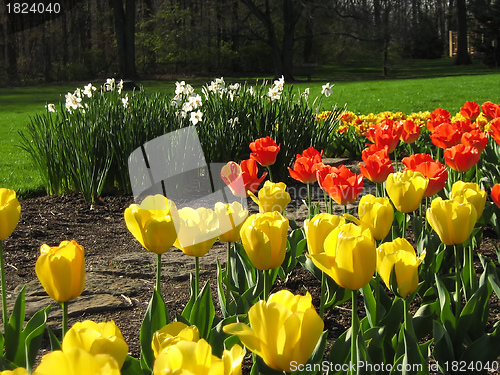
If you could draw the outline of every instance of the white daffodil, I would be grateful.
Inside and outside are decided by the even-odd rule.
[[[129,98],[127,93],[126,96],[123,98],[121,100],[124,108],[127,109],[129,105]]]
[[[334,84],[331,84],[331,86],[329,81],[328,83],[322,86],[322,89],[321,94],[325,95],[325,97],[329,97],[333,92],[333,90]]]
[[[54,112],[54,113],[56,112],[55,105],[51,103],[52,104],[48,104],[44,107],[46,108],[48,112]]]
[[[269,91],[267,95],[272,101],[277,100],[279,100],[281,96],[281,91],[279,90],[274,86],[270,88]]]
[[[121,92],[123,89],[123,84],[124,84],[123,80],[120,80],[120,81],[117,86],[118,92],[118,94],[121,94]]]
[[[191,112],[190,117],[190,122],[194,125],[198,124],[197,123],[202,121],[203,113],[199,110],[195,112]]]
[[[93,93],[96,89],[90,82],[88,85],[84,86],[83,94],[87,96],[88,98],[92,97]]]

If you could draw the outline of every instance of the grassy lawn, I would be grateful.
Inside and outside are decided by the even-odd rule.
[[[431,111],[439,107],[446,109],[455,114],[466,101],[475,101],[481,104],[486,100],[500,103],[500,73],[486,69],[479,63],[466,67],[453,66],[450,59],[422,61],[401,61],[393,63],[390,68],[390,78],[380,77],[381,64],[361,62],[348,62],[323,67],[314,73],[312,82],[300,81],[293,84],[293,89],[301,92],[309,87],[311,100],[320,94],[322,85],[328,82],[335,83],[334,92],[329,98],[323,98],[321,109],[329,109],[337,103],[357,113],[376,113],[387,110],[408,113],[427,110]],[[76,87],[82,87],[87,83],[0,89],[0,146],[2,150],[0,161],[0,187],[15,189],[21,197],[44,192],[43,182],[37,170],[32,164],[28,154],[19,148],[20,139],[18,132],[23,130],[36,112],[42,112],[46,103],[58,103],[64,100],[65,93],[74,91]],[[145,89],[152,92],[160,92],[173,95],[175,85],[175,81],[140,81]],[[185,80],[197,88],[211,80],[203,78]],[[251,84],[255,83],[256,78],[250,78],[246,81]],[[225,78],[227,84],[237,79]],[[240,77],[237,81],[244,82]]]

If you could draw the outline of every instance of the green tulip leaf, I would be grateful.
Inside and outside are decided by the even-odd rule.
[[[218,258],[217,261],[217,291],[219,303],[223,316],[226,317],[229,315],[228,310],[225,291],[223,285],[224,271],[222,271],[221,266],[221,265]],[[231,282],[227,284],[231,285]]]
[[[410,334],[407,330],[403,328],[404,341],[405,349],[405,353],[402,360],[403,371],[402,372],[403,375],[413,375],[420,374],[424,375],[429,373],[427,367],[427,358],[423,357],[420,351],[420,348],[414,336]]]
[[[365,340],[365,344],[370,358],[372,359],[374,363],[385,363],[392,362],[392,357],[389,361],[385,353],[386,347],[386,336],[385,327],[375,327],[367,330],[363,335]]]
[[[191,314],[192,307],[197,297],[196,294],[196,290],[195,277],[194,279],[192,272],[190,275],[190,298],[188,302],[184,308],[182,312],[182,316],[188,320]]]
[[[121,375],[145,375],[150,374],[150,372],[141,368],[141,364],[139,360],[130,356],[128,354],[123,365],[121,369]]]
[[[10,361],[15,362],[16,355],[18,351],[21,339],[22,331],[23,326],[25,318],[25,300],[26,284],[18,295],[15,302],[14,308],[12,312],[7,325],[6,324],[5,341],[7,344],[5,347],[5,358]]]
[[[465,361],[465,363],[480,362],[484,365],[488,362],[495,362],[500,354],[500,335],[498,331],[498,322],[494,331],[490,334],[485,334],[468,346],[465,350],[460,359],[460,361]]]
[[[49,306],[37,312],[27,323],[21,335],[21,339],[16,358],[14,362],[21,367],[25,367],[30,373],[32,369],[37,355],[41,345],[47,321],[51,306]]]
[[[46,329],[48,333],[51,347],[51,351],[62,350],[62,346],[59,340],[56,336],[52,330],[49,326],[46,326]]]
[[[488,289],[488,284],[483,284],[472,296],[467,302],[461,313],[457,323],[457,333],[456,340],[460,342],[462,341],[465,334],[468,333],[470,337],[473,341],[483,335],[487,322],[489,309],[488,306],[489,300],[491,293]]]
[[[14,369],[18,367],[13,363],[2,356],[0,356],[0,371],[14,370]]]
[[[433,325],[433,321],[437,319],[439,315],[439,308],[438,301],[435,301],[431,303],[422,304],[414,315],[413,319],[413,325],[416,336],[418,340],[423,338],[432,332]]]
[[[450,297],[448,291],[439,277],[436,275],[435,277],[436,281],[436,285],[438,292],[438,296],[440,304],[440,319],[447,331],[450,336],[453,337],[455,336],[456,320],[454,315],[451,309],[451,304]]]
[[[453,345],[452,341],[447,331],[439,321],[434,321],[433,324],[434,347],[433,352],[433,356],[436,361],[441,364],[448,362],[449,363],[456,360],[454,352]],[[448,372],[440,364],[440,369],[444,374],[448,374]]]
[[[373,294],[370,284],[366,284],[361,290],[361,293],[363,297],[365,309],[371,328],[377,325],[376,319],[381,318],[377,316],[377,302]]]
[[[191,313],[189,321],[198,328],[200,334],[200,338],[204,338],[208,341],[210,331],[212,328],[215,318],[215,308],[212,299],[210,287],[210,283],[208,280],[207,282],[200,292],[197,298],[192,307]]]
[[[141,356],[140,360],[142,369],[152,370],[155,358],[151,345],[153,334],[169,323],[169,314],[166,306],[160,294],[157,290],[153,290],[153,294],[145,314],[140,330],[140,334]]]
[[[223,351],[225,349],[230,349],[232,346],[227,347],[226,344],[227,339],[232,336],[230,336],[223,331],[223,327],[228,324],[234,323],[238,322],[240,317],[244,319],[245,315],[234,315],[226,318],[217,323],[211,330],[209,336],[209,341],[208,341],[212,348],[212,354],[220,358],[222,357]],[[236,335],[231,335],[237,339],[235,343],[240,341]]]
[[[350,345],[351,339],[350,328],[337,338],[331,347],[328,359],[330,363],[341,365],[348,363],[350,359]],[[328,371],[328,375],[339,375],[344,373],[340,370],[336,372],[332,371]]]
[[[402,299],[395,299],[390,309],[389,310],[379,323],[379,326],[384,327],[386,333],[386,337],[391,338],[399,331],[402,319],[404,318],[404,303]]]

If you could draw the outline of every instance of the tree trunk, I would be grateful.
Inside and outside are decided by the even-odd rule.
[[[124,79],[136,79],[137,77],[135,62],[135,0],[126,0],[126,4],[127,10],[125,11],[123,7],[122,0],[113,0],[113,5],[115,21],[115,28],[119,63],[121,78]]]
[[[468,53],[467,26],[467,22],[466,5],[465,0],[457,0],[457,19],[458,23],[457,38],[457,53],[455,61],[455,65],[463,65],[472,64],[471,60]]]

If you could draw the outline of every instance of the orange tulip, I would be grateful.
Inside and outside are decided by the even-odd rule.
[[[271,137],[267,137],[258,139],[251,143],[249,146],[252,152],[249,157],[265,167],[272,165],[276,162],[277,155],[280,150],[281,145],[277,145],[275,141]]]
[[[362,152],[362,160],[365,161],[369,156],[374,154],[377,153],[381,159],[387,158],[389,157],[388,146],[381,146],[374,144],[373,144],[365,148]]]
[[[443,123],[436,127],[430,137],[433,144],[439,147],[444,149],[452,147],[460,142],[461,134],[455,125],[448,123]]]
[[[394,168],[389,157],[381,158],[380,155],[383,151],[378,152],[374,153],[363,160],[365,164],[359,163],[360,169],[361,174],[369,180],[376,183],[380,183],[384,182],[389,174],[394,172]]]
[[[386,146],[388,147],[388,152],[391,153],[393,152],[399,142],[399,139],[404,129],[397,123],[392,120],[385,120],[380,123],[376,123],[369,128],[366,136],[370,141],[381,147]]]
[[[490,129],[489,129],[491,137],[500,145],[500,116],[499,118],[493,119],[490,124]]]
[[[473,147],[477,148],[479,153],[482,153],[486,146],[488,142],[488,134],[480,130],[476,129],[462,134],[461,143],[467,146]]]
[[[446,110],[441,108],[437,108],[430,114],[430,118],[427,122],[427,127],[430,132],[433,133],[435,128],[438,126],[443,123],[449,123],[450,119],[450,113]]]
[[[500,183],[496,183],[491,190],[491,197],[495,204],[500,208]]]
[[[446,183],[448,173],[446,166],[439,162],[434,160],[430,155],[423,153],[419,154],[415,154],[402,159],[403,164],[406,166],[405,170],[407,169],[419,172],[425,176],[430,181],[424,194],[424,197],[429,197],[434,195],[443,189]]]
[[[421,130],[420,126],[413,121],[411,120],[404,120],[401,125],[402,129],[402,133],[400,139],[402,141],[408,144],[414,143],[418,138],[420,134],[420,130]]]
[[[444,155],[446,164],[451,168],[459,172],[466,172],[471,168],[478,162],[480,158],[479,153],[477,148],[463,145],[464,144],[458,144],[454,146],[445,150]]]
[[[248,197],[248,191],[255,193],[260,185],[267,175],[265,171],[260,178],[257,177],[258,171],[257,163],[251,159],[247,160],[243,160],[240,165],[239,165],[233,161],[228,162],[221,170],[221,177],[222,179],[230,189],[235,196],[242,197]]]
[[[317,181],[316,174],[317,169],[321,164],[323,151],[319,152],[312,147],[310,147],[304,151],[302,155],[298,154],[294,163],[293,169],[288,167],[289,173],[292,178],[303,183],[311,183]]]
[[[498,118],[500,117],[500,105],[490,102],[492,101],[487,101],[481,105],[482,110],[488,121],[492,121],[493,119]]]
[[[480,113],[480,109],[479,104],[475,102],[467,101],[461,109],[460,112],[462,116],[471,121],[475,121],[477,117],[478,117]]]
[[[352,172],[343,165],[342,165],[337,168],[333,167],[331,168],[339,171],[327,174],[320,183],[320,187],[339,204],[346,205],[355,201],[363,189],[363,175],[357,175]]]

